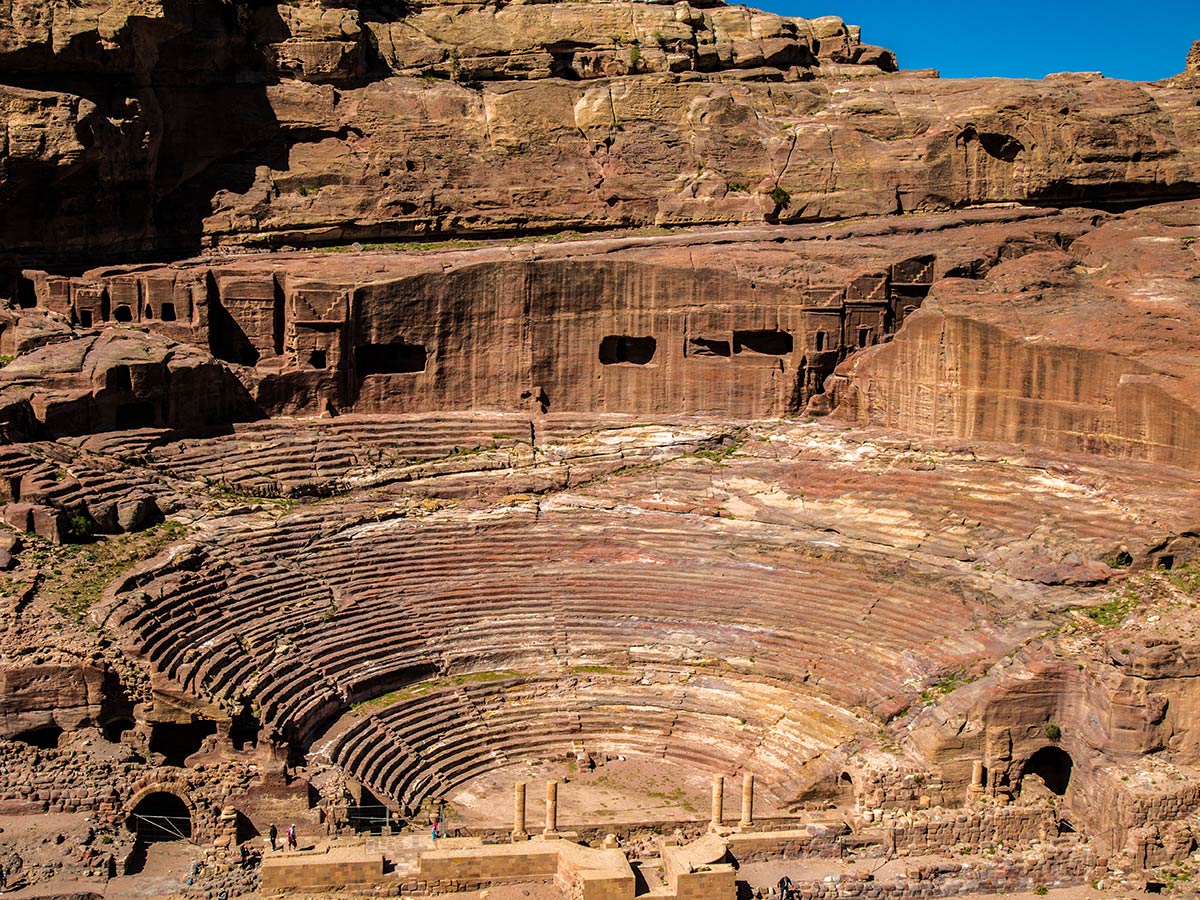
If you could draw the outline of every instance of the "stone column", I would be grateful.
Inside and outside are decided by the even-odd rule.
[[[517,782],[514,787],[514,822],[512,836],[514,842],[526,840],[528,836],[526,829],[526,782]]]
[[[713,776],[712,789],[712,797],[710,830],[717,830],[722,826],[723,806],[724,778],[720,775]]]
[[[743,782],[742,803],[741,819],[738,826],[745,829],[753,826],[754,775],[748,772],[744,774]]]
[[[983,791],[984,786],[984,766],[982,760],[975,760],[973,764],[971,782],[971,786],[973,790]]]
[[[546,812],[545,835],[552,835],[557,833],[557,806],[558,784],[557,780],[547,781],[546,800]]]

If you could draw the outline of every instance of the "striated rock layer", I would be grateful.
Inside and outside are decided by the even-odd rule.
[[[1200,468],[1200,385],[1193,350],[1199,336],[1200,204],[1186,201],[1112,216],[1085,210],[1049,211],[1021,208],[821,226],[773,226],[514,244],[473,244],[402,253],[392,250],[245,255],[156,266],[96,269],[72,279],[26,269],[0,347],[20,357],[0,374],[0,423],[11,438],[164,425],[191,431],[261,415],[422,412],[481,409],[534,412],[690,414],[754,417],[831,412],[853,421],[927,435],[996,440]]]
[[[1114,203],[1194,194],[1200,182],[1200,110],[1190,75],[1156,85],[1122,83],[1084,74],[1035,81],[941,81],[932,73],[898,73],[892,53],[861,43],[859,31],[835,18],[804,20],[715,4],[590,3],[403,5],[305,0],[279,5],[226,0],[191,3],[15,0],[0,11],[0,101],[6,138],[0,146],[0,199],[8,213],[0,232],[1,266],[92,264],[134,254],[185,254],[213,244],[299,245],[406,236],[822,219],[944,209],[985,202]]]
[[[1174,886],[1200,841],[1200,371],[1200,59],[1161,84],[1127,84],[1089,75],[951,82],[909,71],[838,18],[793,19],[710,2],[389,3],[352,0],[11,0],[0,4],[0,374],[0,868],[44,894],[137,871],[151,842],[187,835],[214,865],[192,866],[189,897],[253,893],[253,864],[239,854],[274,823],[298,822],[307,842],[428,820],[446,799],[484,807],[536,773],[582,785],[618,781],[638,821],[586,820],[645,860],[650,797],[678,836],[699,834],[709,777],[753,775],[782,839],[738,833],[739,858],[814,856],[864,873],[804,887],[804,897],[927,896],[1071,883]],[[883,885],[879,865],[933,852],[942,859]],[[404,894],[411,867],[395,859],[377,892]]]

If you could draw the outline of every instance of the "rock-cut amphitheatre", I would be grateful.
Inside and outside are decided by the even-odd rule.
[[[43,898],[306,896],[731,900],[752,896],[899,900],[1019,892],[1115,897],[1196,891],[1200,860],[1200,42],[1172,79],[1132,84],[1085,72],[1036,80],[951,80],[912,70],[838,18],[787,18],[713,0],[445,3],[440,0],[7,0],[0,20],[0,889]]]

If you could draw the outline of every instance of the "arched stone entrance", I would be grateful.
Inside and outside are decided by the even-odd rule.
[[[1036,751],[1025,764],[1022,771],[1022,779],[1031,776],[1037,776],[1049,791],[1058,796],[1065,795],[1069,786],[1073,768],[1073,760],[1065,750],[1056,746],[1045,746]]]
[[[130,807],[126,822],[130,831],[134,832],[141,843],[148,844],[164,841],[191,840],[193,832],[193,820],[192,811],[185,800],[173,792],[166,790],[150,790],[144,792]]]

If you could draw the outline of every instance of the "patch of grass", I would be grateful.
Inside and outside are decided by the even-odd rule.
[[[1101,626],[1112,627],[1119,626],[1137,606],[1140,600],[1132,591],[1128,590],[1120,596],[1100,606],[1088,608],[1083,611],[1086,616]]]
[[[615,675],[626,674],[624,670],[614,667],[599,665],[579,665],[568,667],[568,671],[574,674],[610,674]]]
[[[295,499],[282,497],[277,486],[269,490],[256,491],[221,481],[214,481],[207,484],[208,489],[218,499],[232,503],[259,504],[266,503],[276,507],[285,512],[292,510],[299,504]]]
[[[729,181],[726,186],[727,191],[731,192],[748,193],[750,189],[746,183],[735,181]]]
[[[1200,559],[1173,570],[1169,578],[1172,585],[1185,593],[1196,595],[1200,595]]]
[[[413,252],[479,248],[487,245],[485,241],[456,239],[450,239],[445,241],[413,242],[362,243],[356,245],[340,245],[316,248],[317,252],[330,253],[342,253],[359,252],[357,247],[361,247],[361,252]]]
[[[166,522],[137,533],[108,537],[89,543],[54,546],[34,538],[35,543],[27,553],[27,558],[38,566],[42,578],[37,592],[61,615],[76,622],[83,622],[90,607],[97,602],[105,589],[126,571],[155,556],[171,544],[183,539],[187,531],[186,526],[173,522]]]
[[[436,691],[467,684],[487,683],[515,678],[530,678],[528,674],[512,670],[499,670],[486,672],[468,673],[431,679],[408,686],[371,699],[352,704],[351,711],[358,714],[364,714],[402,702],[420,697]]]
[[[970,683],[971,679],[964,670],[958,670],[942,676],[923,691],[920,698],[921,703],[928,704],[951,693],[958,688]]]
[[[683,456],[718,462],[724,461],[740,449],[746,442],[745,433],[740,430],[720,438],[720,445],[703,447]]]
[[[1126,569],[1133,565],[1133,557],[1127,550],[1121,549],[1110,553],[1102,558],[1102,562],[1114,569]]]
[[[4,367],[13,361],[15,357],[11,355],[0,355],[0,368]]]

